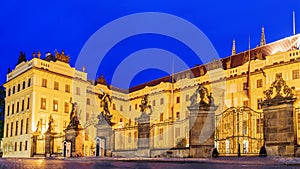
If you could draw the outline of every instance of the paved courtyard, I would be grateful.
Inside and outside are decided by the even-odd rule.
[[[51,159],[45,158],[21,158],[23,159],[14,158],[0,159],[0,169],[39,169],[43,168],[50,169],[82,169],[95,168],[116,169],[120,168],[135,169],[164,169],[168,168],[189,169],[206,168],[204,169],[223,168],[227,169],[236,168],[252,168],[254,169],[259,168],[263,169],[274,168],[299,168],[300,166],[297,160],[300,162],[300,159],[286,158],[287,159],[280,158],[276,158],[242,157],[222,157],[214,159],[177,159],[173,158],[167,159],[160,158],[154,159],[146,159],[140,158],[136,159],[126,158],[94,158],[49,158]],[[284,164],[288,162],[288,165]]]

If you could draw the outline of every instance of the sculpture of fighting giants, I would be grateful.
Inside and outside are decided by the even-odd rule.
[[[191,106],[195,105],[208,106],[214,106],[214,100],[212,96],[212,93],[209,93],[207,88],[202,84],[202,83],[198,85],[198,88],[197,88],[195,93],[190,97],[191,105]]]
[[[103,93],[98,95],[98,96],[101,100],[103,104],[103,111],[99,114],[101,115],[98,115],[99,122],[97,123],[101,124],[105,123],[105,122],[110,125],[113,123],[111,121],[112,115],[110,114],[109,107],[110,106],[112,101],[112,97],[108,94],[104,92],[101,92]]]
[[[78,106],[76,102],[73,102],[72,104],[72,98],[70,98],[70,102],[72,105],[72,109],[70,115],[70,122],[68,126],[68,127],[77,126],[81,123],[79,122],[78,117]]]
[[[148,95],[145,95],[141,101],[141,105],[139,105],[141,113],[146,113],[147,110],[151,110],[150,111],[149,115],[150,114],[152,113],[151,107],[152,106],[148,105]]]

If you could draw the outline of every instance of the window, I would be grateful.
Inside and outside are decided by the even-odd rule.
[[[12,138],[13,134],[13,122],[11,122],[11,128],[10,135]]]
[[[28,79],[28,87],[32,86],[31,85],[31,79]]]
[[[14,114],[14,104],[12,104],[12,114]]]
[[[263,83],[262,79],[258,79],[257,82],[257,88],[261,88],[263,85],[262,81]]]
[[[292,79],[299,79],[299,69],[295,70],[293,70],[292,73]]]
[[[40,118],[39,122],[40,120],[40,127],[42,130],[46,129],[46,120],[42,118]]]
[[[59,90],[59,83],[55,81],[54,84],[54,90]]]
[[[46,98],[41,98],[41,109],[45,110],[46,108]]]
[[[24,134],[23,133],[23,120],[21,120],[20,125],[20,135]]]
[[[180,135],[180,128],[175,128],[175,138],[179,137]]]
[[[15,86],[13,86],[13,89],[12,94],[16,93],[15,92]]]
[[[66,84],[65,87],[65,92],[70,93],[70,85]]]
[[[21,111],[24,111],[24,99],[22,100]]]
[[[137,138],[138,136],[137,132],[135,130],[134,134],[134,138]]]
[[[180,118],[180,112],[176,112],[176,120],[179,120]]]
[[[86,116],[86,121],[89,121],[89,113],[87,111]]]
[[[180,103],[180,97],[177,97],[176,99],[176,103]]]
[[[11,89],[9,89],[8,91],[8,95],[9,97],[11,93]]]
[[[17,102],[16,113],[20,112],[19,111],[19,102]]]
[[[129,109],[130,112],[132,110],[132,106],[130,104]]]
[[[155,100],[152,101],[152,106],[155,106]]]
[[[258,98],[260,99],[257,99],[257,109],[262,109],[262,98]]]
[[[58,101],[57,100],[53,100],[53,111],[58,111]]]
[[[248,88],[248,84],[249,83],[245,82],[243,84],[243,90],[247,90]]]
[[[256,119],[256,133],[262,133],[263,127],[263,120],[261,119]]]
[[[20,151],[22,151],[22,142],[20,142],[19,152]]]
[[[120,105],[120,111],[123,111],[123,107],[124,106]]]
[[[80,88],[78,87],[76,87],[76,95],[80,95]]]
[[[66,128],[67,126],[67,121],[64,121],[63,124],[63,128]]]
[[[7,123],[6,126],[6,137],[8,137],[9,127],[9,123]]]
[[[90,106],[90,98],[87,98],[87,102],[86,100],[88,106],[89,104]]]
[[[128,122],[128,125],[131,126],[132,122],[131,117]]]
[[[113,102],[113,110],[116,110],[116,106]]]
[[[18,84],[17,91],[18,93],[20,90],[20,84]]]
[[[29,141],[25,141],[25,145],[24,150],[26,151],[27,150],[28,142]]]
[[[184,100],[189,101],[189,95],[187,93],[186,98],[186,99]]]
[[[128,135],[128,143],[131,143],[131,132],[129,132]]]
[[[30,98],[28,96],[27,103],[27,109],[29,109],[30,102]]]
[[[10,110],[10,106],[8,104],[7,109],[7,116],[9,116]]]
[[[163,140],[163,128],[160,128],[159,131],[159,140]]]
[[[17,151],[17,142],[15,142],[14,152],[15,151]]]
[[[25,81],[23,81],[22,88],[23,89],[25,89],[25,83],[26,85]]]
[[[248,122],[249,121],[245,120],[243,122],[243,129],[242,127],[243,131],[242,130],[243,135],[247,135],[248,133]]]
[[[160,121],[163,121],[164,115],[162,112],[160,115]]]
[[[135,104],[135,110],[137,110],[137,104]]]
[[[42,87],[47,87],[47,79],[42,79]]]
[[[160,105],[163,105],[164,103],[164,99],[162,97],[160,100]]]
[[[29,122],[29,117],[28,119],[27,117],[26,122],[25,134],[28,134]]]
[[[64,111],[65,113],[69,113],[69,104],[70,103],[66,102],[64,104]]]
[[[248,103],[249,105],[249,101],[248,100],[244,100],[243,102],[243,106],[249,106]]]
[[[18,134],[18,121],[16,121],[16,123],[15,136],[19,135]]]

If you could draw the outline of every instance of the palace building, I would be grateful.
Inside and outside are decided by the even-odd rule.
[[[23,157],[46,156],[46,133],[51,130],[53,137],[51,144],[51,155],[62,156],[64,150],[65,132],[70,122],[73,103],[77,103],[76,115],[82,127],[82,154],[77,155],[88,156],[102,155],[113,156],[140,156],[137,152],[142,148],[147,149],[146,155],[141,151],[142,156],[158,157],[165,156],[187,157],[191,156],[191,149],[194,145],[194,137],[193,133],[196,129],[192,126],[200,123],[204,126],[198,139],[201,144],[206,141],[205,135],[211,134],[213,138],[213,145],[218,151],[220,155],[254,155],[259,153],[260,149],[264,144],[264,116],[262,104],[265,99],[264,93],[278,77],[282,78],[288,86],[294,86],[296,100],[294,104],[295,117],[296,144],[300,146],[300,87],[300,35],[295,35],[267,44],[266,43],[263,29],[260,45],[252,49],[237,54],[234,40],[231,56],[195,67],[169,76],[160,78],[128,89],[120,89],[107,85],[102,75],[96,81],[88,80],[84,67],[79,71],[69,65],[69,57],[62,52],[48,53],[42,59],[40,52],[34,54],[31,60],[27,60],[24,53],[20,53],[19,59],[15,68],[8,72],[6,82],[4,86],[6,90],[5,107],[5,119],[3,145],[3,157]],[[197,100],[214,106],[214,112],[211,120],[200,119],[201,122],[192,118],[192,107]],[[106,121],[109,129],[109,138],[103,137],[103,117]],[[144,129],[140,127],[146,114],[149,121]],[[205,127],[214,129],[206,131]],[[199,92],[200,96],[194,94]]]

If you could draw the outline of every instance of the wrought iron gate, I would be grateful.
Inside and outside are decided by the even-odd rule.
[[[263,116],[262,112],[258,112],[246,106],[240,107],[233,107],[229,108],[223,112],[215,116],[215,122],[216,126],[215,133],[215,147],[217,148],[220,155],[232,156],[251,155],[258,155],[260,149],[263,144]]]

